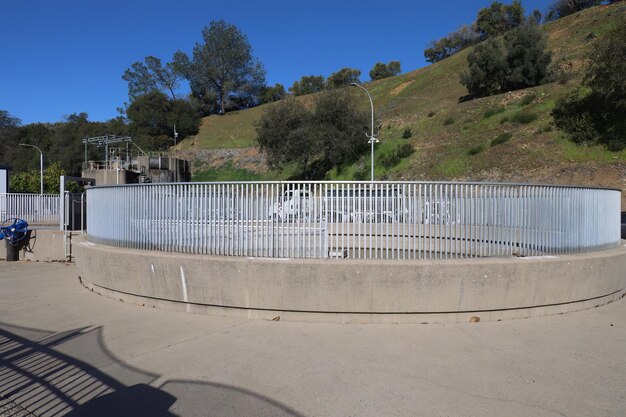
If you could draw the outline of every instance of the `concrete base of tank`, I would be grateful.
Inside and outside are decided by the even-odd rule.
[[[489,321],[551,315],[592,308],[618,299],[626,294],[626,248],[623,243],[616,249],[572,255],[541,257],[402,261],[398,260],[294,259],[225,257],[138,250],[114,247],[84,241],[73,244],[73,249],[82,283],[88,288],[105,296],[142,305],[167,308],[191,312],[250,318],[351,323],[403,323]]]

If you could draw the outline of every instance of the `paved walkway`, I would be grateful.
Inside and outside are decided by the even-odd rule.
[[[3,262],[0,266],[0,396],[0,415],[25,415],[27,411],[46,416],[360,416],[511,416],[626,416],[626,299],[592,310],[551,317],[490,323],[399,325],[352,325],[257,321],[187,314],[143,307],[101,297],[80,286],[74,266],[56,263]]]

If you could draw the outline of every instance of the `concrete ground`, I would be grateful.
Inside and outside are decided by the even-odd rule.
[[[0,269],[0,415],[89,416],[438,416],[594,416],[626,416],[626,299],[590,310],[551,317],[486,323],[399,325],[347,325],[248,320],[187,314],[136,306],[99,296],[80,286],[74,265],[59,263],[3,262]]]

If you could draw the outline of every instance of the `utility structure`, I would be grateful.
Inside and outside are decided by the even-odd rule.
[[[127,160],[130,160],[129,153],[129,143],[136,147],[139,151],[145,155],[148,155],[142,149],[133,142],[131,137],[127,136],[121,136],[109,134],[106,134],[102,136],[92,137],[85,137],[82,141],[85,146],[84,156],[85,158],[85,164],[88,160],[87,148],[89,144],[95,144],[99,147],[104,146],[105,148],[105,166],[109,166],[109,145],[115,143],[126,143],[126,150]]]
[[[373,101],[371,96],[368,90],[362,86],[356,83],[350,83],[351,86],[357,87],[365,91],[370,101],[371,109],[371,133],[369,136],[366,132],[366,136],[370,138],[369,139],[368,143],[372,144],[371,145],[371,181],[374,182],[374,144],[379,142],[374,131],[374,110]]]
[[[153,152],[147,153],[134,143],[130,136],[122,136],[110,134],[99,136],[82,138],[85,146],[85,161],[82,172],[82,177],[94,178],[98,185],[141,183],[155,182],[159,183],[170,182],[189,182],[191,178],[191,162],[186,160],[180,160],[167,152]],[[105,148],[105,161],[89,161],[87,149],[89,144]],[[109,145],[118,143],[125,143],[125,156],[121,147],[114,147],[110,149]],[[138,149],[141,154],[131,155],[130,145]]]

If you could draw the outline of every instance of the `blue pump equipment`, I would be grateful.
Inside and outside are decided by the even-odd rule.
[[[17,246],[28,234],[28,224],[25,220],[17,218],[10,218],[5,220],[0,227],[0,239],[6,239],[11,246]]]

